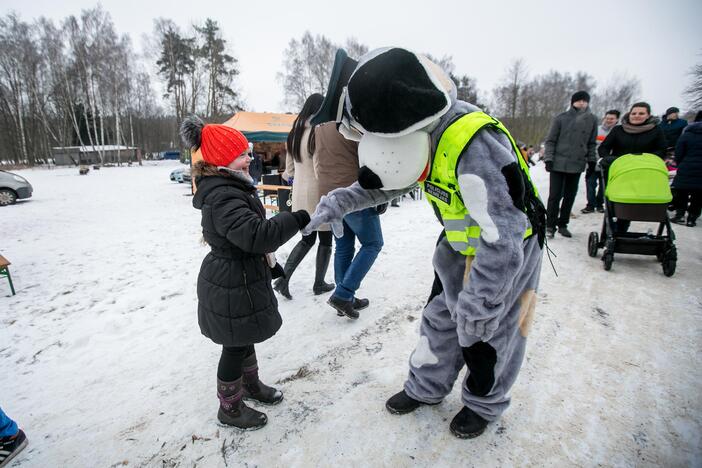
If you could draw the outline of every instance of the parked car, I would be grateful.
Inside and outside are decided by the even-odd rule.
[[[25,199],[32,196],[33,188],[31,184],[24,178],[16,174],[0,170],[0,206],[7,206],[15,203],[17,199]]]
[[[179,183],[190,182],[191,180],[191,171],[189,166],[184,167],[180,167],[173,170],[170,174],[170,180],[175,181]]]

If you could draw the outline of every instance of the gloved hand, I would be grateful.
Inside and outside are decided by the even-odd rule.
[[[338,238],[342,237],[344,232],[343,223],[343,219],[344,213],[335,196],[324,195],[321,198],[308,224],[302,229],[301,234],[306,236],[323,224],[329,223],[334,236]]]
[[[553,161],[545,161],[545,168],[546,172],[551,172],[553,164]]]
[[[586,178],[590,178],[594,173],[595,172],[596,164],[595,162],[588,162],[585,174]]]
[[[379,205],[378,205],[375,207],[378,214],[382,215],[383,214],[387,211],[388,205],[388,203],[384,203]]]
[[[458,328],[459,343],[461,342],[463,336],[475,336],[480,338],[480,340],[486,342],[490,340],[499,326],[499,321],[497,315],[475,320],[467,319],[463,314],[459,313],[456,316],[457,330]],[[466,344],[462,343],[460,344],[463,346]]]
[[[306,210],[299,210],[292,213],[293,217],[294,216],[300,230],[304,228],[308,225],[310,221],[310,217]]]

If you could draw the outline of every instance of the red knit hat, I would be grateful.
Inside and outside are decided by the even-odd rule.
[[[218,166],[227,166],[245,151],[249,148],[249,144],[245,136],[239,131],[228,126],[217,124],[208,124],[202,129],[200,146],[203,159],[208,163]]]

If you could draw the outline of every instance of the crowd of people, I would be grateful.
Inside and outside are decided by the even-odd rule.
[[[556,232],[567,238],[573,237],[568,226],[581,175],[585,173],[587,203],[580,213],[603,213],[605,200],[602,182],[606,180],[607,168],[621,155],[647,153],[657,155],[676,173],[671,185],[674,198],[671,207],[675,212],[672,222],[694,227],[702,209],[702,139],[700,135],[702,112],[698,112],[692,124],[681,118],[679,109],[675,107],[668,108],[660,120],[652,114],[650,104],[636,101],[622,117],[619,109],[608,110],[599,125],[589,109],[590,95],[583,90],[572,95],[570,109],[554,118],[545,141],[544,163],[550,177],[547,216],[547,235],[552,239]],[[617,220],[617,232],[626,232],[630,223],[626,220]]]

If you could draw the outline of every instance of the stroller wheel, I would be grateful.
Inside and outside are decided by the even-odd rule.
[[[598,256],[597,255],[598,249],[599,237],[597,232],[590,232],[588,240],[588,252],[589,256],[594,257]]]
[[[664,275],[668,277],[670,277],[674,275],[676,267],[676,260],[669,258],[664,258],[662,262],[662,266]]]
[[[604,263],[604,268],[606,271],[610,271],[612,267],[613,259],[613,254],[609,252],[605,252],[602,259]]]
[[[676,267],[677,256],[677,252],[674,245],[666,249],[662,255],[662,259],[661,260],[662,264],[663,272],[665,276],[670,277],[674,275]]]

